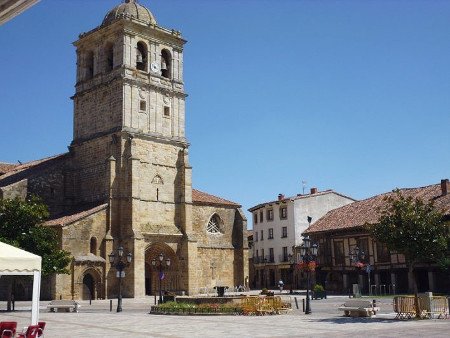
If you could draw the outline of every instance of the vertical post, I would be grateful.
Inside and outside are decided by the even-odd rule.
[[[110,300],[110,312],[112,312],[112,302],[113,302],[111,298]]]
[[[305,314],[311,314],[310,301],[309,295],[310,281],[310,272],[308,269],[307,274],[307,284],[306,301],[306,305]]]
[[[122,285],[122,273],[123,269],[120,264],[118,264],[119,280],[119,290],[118,299],[117,312],[122,312],[122,289],[121,291]]]
[[[32,305],[32,317],[31,324],[33,325],[37,325],[39,320],[39,304],[40,298],[41,276],[41,271],[33,271],[33,284]]]
[[[159,304],[162,304],[163,301],[162,296],[161,282],[162,272],[162,261],[160,261],[159,264]]]

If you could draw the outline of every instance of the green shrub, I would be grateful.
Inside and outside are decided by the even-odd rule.
[[[313,288],[313,291],[316,292],[323,292],[325,291],[323,286],[320,284],[315,284]]]

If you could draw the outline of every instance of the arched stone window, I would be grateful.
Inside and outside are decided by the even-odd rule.
[[[161,52],[161,75],[166,78],[171,78],[171,66],[172,60],[170,52],[166,49],[163,49]]]
[[[105,47],[104,52],[104,61],[105,65],[104,66],[105,72],[108,72],[112,70],[114,66],[114,45],[110,42],[108,42]]]
[[[141,41],[137,43],[136,52],[136,67],[138,70],[147,71],[147,65],[148,61],[147,52],[147,47],[145,43]]]
[[[86,53],[85,65],[85,79],[88,80],[92,78],[94,74],[94,55],[93,51],[90,51]]]
[[[152,180],[152,183],[155,184],[164,184],[163,180],[161,176],[157,174],[157,176],[156,174]]]
[[[90,242],[90,253],[94,254],[95,256],[97,253],[97,241],[96,237],[91,237]]]
[[[222,222],[220,218],[217,214],[213,214],[215,215],[212,215],[207,225],[206,229],[208,233],[213,234],[220,234],[222,233],[221,228],[221,224]]]

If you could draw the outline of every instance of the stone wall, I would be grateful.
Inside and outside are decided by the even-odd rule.
[[[91,238],[96,238],[97,248],[94,254],[107,260],[107,256],[110,252],[106,238],[107,210],[106,208],[86,217],[67,226],[60,228],[62,247],[64,250],[69,251],[74,258],[80,256],[88,256],[90,253]],[[72,262],[70,268],[72,274],[68,275],[63,274],[55,276],[55,285],[49,286],[52,288],[49,292],[54,300],[60,297],[64,299],[79,299],[82,292],[83,275],[86,269],[91,267],[88,261],[83,265],[76,265]],[[104,278],[103,269],[107,272],[109,269],[109,264],[96,269],[102,273],[102,278]]]
[[[24,201],[27,196],[28,190],[28,179],[24,179],[19,181],[3,187],[0,187],[0,199],[11,199],[18,198]]]

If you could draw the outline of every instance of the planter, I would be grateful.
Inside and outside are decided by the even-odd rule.
[[[243,314],[243,310],[239,307],[223,308],[206,308],[202,307],[198,308],[197,307],[187,308],[166,308],[159,306],[152,306],[149,314],[172,315],[239,315]]]
[[[316,291],[318,292],[313,291],[313,299],[325,299],[327,298],[327,294],[326,291]]]

